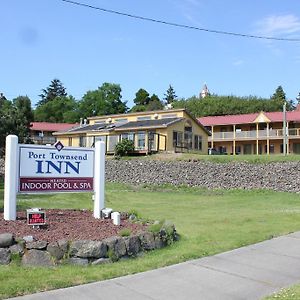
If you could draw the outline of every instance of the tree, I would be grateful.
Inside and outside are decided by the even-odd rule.
[[[66,97],[67,95],[66,89],[65,88],[62,83],[59,79],[53,79],[50,84],[46,89],[42,89],[42,94],[41,94],[38,96],[42,98],[41,99],[37,104],[37,106],[40,106],[45,104],[48,102],[53,100],[58,97]]]
[[[26,96],[20,96],[14,99],[13,100],[13,111],[12,113],[15,124],[14,132],[18,135],[20,144],[21,143],[29,143],[31,142],[30,135],[30,123],[34,120],[33,113],[31,106],[31,100]]]
[[[83,97],[79,104],[79,110],[81,114],[81,117],[87,117],[99,115],[118,114],[125,113],[127,110],[126,102],[121,101],[122,96],[121,95],[121,89],[120,85],[116,84],[108,83],[103,83],[103,85],[96,90],[92,91],[88,91]]]
[[[80,115],[78,107],[78,103],[72,95],[67,97],[57,97],[50,101],[36,108],[35,113],[35,121],[53,122],[74,123],[80,119]]]
[[[286,95],[282,87],[283,86],[278,86],[275,92],[272,96],[271,99],[272,103],[276,106],[278,105],[282,108],[284,103],[288,104],[286,106],[287,111],[288,110],[292,110],[295,108],[292,100],[288,100],[286,99]]]
[[[166,104],[170,104],[174,102],[175,100],[176,102],[177,96],[173,87],[171,86],[173,85],[169,85],[169,87],[164,95],[165,96],[164,99],[166,103]]]
[[[148,105],[150,100],[149,94],[146,90],[141,88],[137,91],[135,99],[133,100],[136,105]]]
[[[147,106],[146,107],[146,111],[152,111],[159,110],[163,109],[163,105],[159,98],[156,94],[153,94],[150,98],[150,100]]]

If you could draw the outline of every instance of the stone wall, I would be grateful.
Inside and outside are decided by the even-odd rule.
[[[277,162],[262,164],[255,164],[242,162],[220,163],[215,163],[195,160],[189,161],[160,161],[136,159],[130,160],[107,160],[106,165],[106,180],[109,182],[117,182],[133,184],[162,184],[166,183],[174,185],[187,184],[185,185],[204,187],[211,189],[218,188],[223,188],[228,189],[232,188],[251,189],[264,188],[279,191],[300,192],[299,176],[300,174],[300,162]],[[0,178],[4,171],[4,163],[0,159]]]
[[[166,222],[157,233],[145,231],[140,234],[126,237],[114,236],[101,241],[83,240],[70,241],[66,240],[61,240],[49,243],[47,241],[35,240],[33,236],[27,236],[16,240],[12,233],[4,233],[0,234],[0,265],[7,265],[14,259],[19,259],[22,266],[52,266],[60,264],[70,264],[81,265],[110,263],[126,257],[135,257],[140,255],[145,251],[160,249],[177,240],[178,238],[174,225]]]
[[[243,189],[270,189],[278,191],[300,192],[300,162],[277,162],[262,164],[256,164],[241,162],[219,163],[215,163],[197,160],[187,161],[162,161],[135,159],[137,160],[108,160],[106,163],[106,180],[109,182],[116,182],[134,184],[164,184],[198,186],[213,189],[219,188],[230,189],[234,188]]]

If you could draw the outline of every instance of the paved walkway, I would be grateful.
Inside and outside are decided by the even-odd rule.
[[[175,265],[151,271],[100,282],[62,289],[20,297],[13,299],[34,300],[66,299],[77,300],[87,299],[108,300],[165,300],[200,299],[209,300],[260,299],[284,287],[300,282],[300,232],[292,234],[220,254]]]

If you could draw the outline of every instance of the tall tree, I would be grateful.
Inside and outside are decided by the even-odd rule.
[[[176,102],[177,96],[174,89],[172,85],[169,85],[169,87],[164,95],[165,96],[164,99],[166,103],[166,104],[170,104],[174,102],[175,100]]]
[[[139,89],[135,95],[136,96],[134,100],[133,100],[136,105],[148,105],[150,100],[149,94],[146,90],[141,88],[142,89]]]
[[[293,102],[292,100],[288,100],[286,99],[286,95],[282,87],[283,86],[278,86],[271,98],[271,102],[276,106],[276,105],[280,105],[282,107],[285,102],[286,104],[286,109],[289,110],[293,110],[294,108]]]
[[[42,89],[42,94],[41,94],[38,96],[42,98],[41,99],[37,104],[37,106],[40,106],[45,104],[48,102],[53,100],[58,97],[66,97],[67,95],[66,89],[65,88],[60,80],[55,78],[55,79],[52,80],[50,84],[46,89]]]
[[[160,100],[158,96],[155,94],[153,94],[150,98],[149,104],[146,106],[146,110],[148,111],[152,111],[159,110],[163,109],[163,104]]]
[[[120,85],[111,83],[103,83],[101,87],[96,90],[92,91],[88,91],[83,97],[79,104],[79,109],[82,117],[87,117],[99,115],[105,115],[112,114],[125,113],[127,110],[126,102],[121,101],[122,96],[121,95],[121,89]]]
[[[13,100],[13,114],[15,125],[15,132],[18,136],[21,143],[28,143],[31,141],[30,138],[30,124],[33,120],[33,112],[31,106],[31,100],[26,96],[19,96]]]
[[[73,96],[68,96],[66,97],[57,97],[43,105],[37,107],[34,114],[36,122],[37,121],[52,122],[73,123],[77,122],[80,118],[79,108],[78,107],[78,103]]]

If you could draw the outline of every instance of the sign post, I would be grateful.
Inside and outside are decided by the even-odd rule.
[[[59,142],[54,146],[45,146],[18,144],[18,137],[10,134],[6,139],[5,179],[4,204],[4,220],[16,220],[16,199],[17,193],[36,193],[69,192],[83,192],[94,191],[94,218],[101,218],[101,211],[105,206],[105,146],[104,142],[96,142],[95,149],[91,148],[85,148],[65,147]]]
[[[5,172],[4,195],[4,220],[16,220],[16,199],[18,187],[18,137],[14,135],[8,135],[6,138],[5,162]]]

